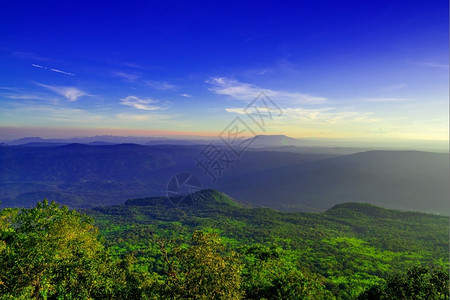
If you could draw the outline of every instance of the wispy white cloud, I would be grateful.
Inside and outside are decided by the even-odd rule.
[[[396,84],[392,85],[389,85],[384,87],[380,89],[383,92],[389,92],[398,90],[402,89],[406,87],[406,84]]]
[[[161,113],[154,113],[138,114],[126,113],[110,114],[110,110],[90,110],[67,107],[59,105],[33,104],[17,102],[8,107],[2,107],[1,114],[5,115],[12,114],[12,116],[22,115],[23,120],[22,125],[29,122],[32,124],[37,121],[40,123],[50,124],[54,122],[58,124],[72,124],[81,125],[90,124],[91,126],[94,124],[98,124],[98,126],[115,126],[118,124],[130,124],[134,122],[142,122],[146,121],[151,122],[164,122],[167,120],[173,119],[176,115],[165,114]]]
[[[75,101],[79,98],[83,96],[87,96],[90,95],[86,93],[78,89],[79,88],[72,87],[52,86],[44,84],[38,83],[34,83],[39,86],[44,87],[66,98],[71,102]]]
[[[268,74],[273,73],[273,70],[268,68],[258,68],[256,69],[251,69],[244,72],[245,75],[250,76],[260,75],[264,75]]]
[[[34,53],[28,52],[17,51],[12,53],[13,56],[21,59],[25,59],[27,60],[29,59],[43,61],[52,61],[52,59],[46,58]]]
[[[0,88],[1,89],[11,91],[16,91],[21,90],[15,87],[11,87],[3,86],[1,87]]]
[[[307,121],[327,122],[332,124],[354,122],[376,122],[381,119],[374,117],[374,112],[367,112],[351,110],[343,110],[335,108],[328,108],[311,109],[297,108],[290,108],[284,109],[285,115],[302,120]]]
[[[120,104],[133,107],[140,110],[146,110],[150,111],[157,110],[164,110],[167,108],[160,106],[156,105],[152,105],[159,102],[160,101],[148,98],[141,98],[134,96],[128,96],[122,99],[121,98]]]
[[[419,63],[419,65],[427,66],[429,67],[440,68],[449,69],[449,65],[447,64],[442,64],[430,62],[421,62],[423,63]]]
[[[225,112],[226,111],[230,113],[234,113],[244,115],[246,114],[245,109],[246,108],[225,108]]]
[[[249,101],[253,100],[256,97],[262,92],[263,92],[274,101],[286,104],[319,103],[326,101],[326,98],[313,96],[301,93],[267,89],[261,88],[255,84],[243,83],[236,80],[223,77],[215,77],[206,81],[210,86],[209,90],[217,94],[226,95],[238,100]]]
[[[186,93],[182,94],[179,95],[187,98],[190,98],[194,96],[191,95]]]
[[[116,72],[112,75],[120,77],[132,82],[139,78],[139,75],[135,74],[136,73],[131,73],[119,71]]]
[[[364,132],[366,133],[374,135],[384,135],[388,133],[389,132],[382,128],[378,128],[374,129],[370,129]]]
[[[142,68],[142,66],[138,64],[134,63],[126,62],[121,62],[121,65],[131,68],[140,69]]]
[[[363,112],[351,110],[338,109],[333,107],[320,108],[312,109],[308,109],[296,107],[283,108],[283,118],[291,118],[310,123],[314,122],[321,123],[328,123],[333,124],[355,122],[376,122],[380,120],[374,117],[372,112]],[[246,114],[245,108],[226,108],[225,110],[230,113],[234,113],[243,115]],[[261,112],[267,111],[267,108],[261,107],[260,110]]]
[[[225,112],[226,111],[230,113],[234,113],[244,115],[249,113],[251,114],[256,108],[258,112],[262,114],[266,114],[268,113],[281,115],[278,109],[264,106],[251,106],[252,110],[247,110],[246,112],[246,108],[225,108]]]
[[[175,89],[176,87],[176,86],[166,81],[160,81],[146,80],[145,83],[149,86],[155,89],[160,90],[164,90]]]
[[[10,94],[9,95],[5,95],[5,97],[10,99],[25,100],[50,100],[50,98],[45,96],[34,94],[18,94],[14,95]]]
[[[121,121],[157,121],[171,119],[172,117],[171,115],[165,114],[134,114],[120,113],[116,115],[117,119]]]
[[[22,103],[35,103],[34,100],[39,101],[44,101],[51,104],[58,104],[60,100],[58,96],[52,95],[45,93],[34,91],[28,91],[24,89],[20,88],[10,87],[1,87],[0,89],[8,91],[5,93],[0,93],[0,95],[6,99],[19,100],[18,103],[21,100],[26,100]],[[26,101],[30,99],[32,101]]]
[[[374,98],[365,98],[359,99],[356,101],[361,102],[404,102],[409,101],[412,99],[405,98],[401,98],[383,97],[376,97]]]
[[[55,122],[67,124],[83,124],[90,123],[92,124],[100,122],[105,121],[104,117],[101,115],[93,113],[93,112],[81,109],[70,108],[61,106],[47,105],[43,104],[39,105],[30,105],[26,103],[15,103],[13,110],[14,115],[20,114],[25,116],[23,122],[27,123],[28,121],[39,120],[45,120],[45,122]]]

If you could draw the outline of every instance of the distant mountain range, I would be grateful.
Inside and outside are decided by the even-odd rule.
[[[177,139],[162,137],[147,137],[121,136],[101,135],[103,136],[81,137],[62,139],[44,139],[40,137],[27,137],[5,142],[5,144],[10,145],[44,146],[58,145],[75,143],[84,144],[109,145],[113,144],[134,143],[132,144],[147,145],[163,144],[178,145],[206,144],[213,140],[217,143],[219,141],[219,137],[199,139]],[[254,148],[275,147],[288,146],[294,146],[298,147],[303,146],[310,146],[315,144],[309,140],[304,140],[296,139],[283,135],[258,135],[251,138],[251,147]]]
[[[195,161],[206,145],[161,145],[147,146],[131,144],[102,145],[67,144],[69,145],[40,147],[32,146],[0,146],[0,200],[3,206],[33,206],[37,201],[47,198],[74,207],[89,207],[124,203],[127,199],[151,196],[167,196],[168,182],[175,175],[181,172],[190,172],[200,180],[203,188],[216,188],[241,201],[287,211],[322,211],[342,202],[365,202],[390,208],[446,214],[450,214],[449,195],[449,162],[447,154],[412,151],[368,151],[344,155],[339,148],[330,148],[328,153],[321,152],[320,148],[309,148],[310,151],[317,149],[318,154],[292,150],[293,146],[277,147],[278,151],[263,149],[248,150],[214,181]],[[276,137],[275,140],[283,142],[285,137]]]
[[[62,139],[45,139],[38,137],[27,137],[4,142],[7,145],[15,145],[38,146],[46,146],[65,145],[74,143],[98,145],[108,145],[130,143],[143,145],[166,144],[181,144],[185,145],[194,144],[204,144],[208,142],[207,138],[204,140],[198,139],[194,140],[184,139],[170,139],[163,137],[145,137],[125,136],[121,136],[101,135],[103,136],[81,137]]]
[[[392,140],[388,142],[380,140],[371,140],[367,141],[355,140],[329,139],[310,139],[306,138],[298,139],[282,135],[257,135],[251,138],[248,148],[258,149],[283,148],[284,151],[315,153],[333,153],[348,154],[375,149],[380,150],[416,150],[449,153],[449,147],[448,142],[442,141],[420,141]],[[193,138],[177,137],[147,137],[123,136],[101,135],[102,136],[81,137],[62,139],[44,139],[40,137],[28,137],[7,141],[3,141],[0,145],[17,145],[37,147],[61,145],[65,145],[74,143],[96,145],[111,145],[128,143],[143,145],[204,145],[212,142],[224,145],[222,141],[217,137],[197,137]]]
[[[249,170],[244,174],[228,177],[219,183],[218,188],[238,199],[242,199],[258,205],[262,205],[282,210],[303,210],[310,211],[327,209],[336,204],[346,202],[365,202],[389,208],[450,214],[449,163],[448,155],[444,154],[413,151],[368,151],[354,154],[339,156],[276,168],[263,172]]]
[[[51,198],[65,204],[75,207],[106,205],[120,203],[129,198],[153,195],[166,195],[168,182],[170,178],[178,173],[187,171],[193,173],[207,185],[212,185],[211,179],[204,175],[202,169],[198,168],[194,159],[203,149],[204,145],[181,146],[173,145],[163,145],[147,146],[131,144],[109,145],[98,146],[79,144],[70,144],[61,146],[34,147],[28,146],[14,146],[0,147],[0,200],[4,205],[29,206],[45,197]],[[245,155],[239,162],[235,161],[225,176],[229,176],[231,172],[241,173],[250,169],[256,171],[262,171],[266,169],[328,157],[330,155],[301,154],[282,152],[272,152],[259,151],[249,155]]]

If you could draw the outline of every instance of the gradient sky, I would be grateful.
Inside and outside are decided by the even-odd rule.
[[[101,134],[134,135],[167,135],[172,134],[217,135],[238,115],[258,134],[285,134],[293,137],[334,138],[448,140],[449,55],[448,0],[414,1],[181,1],[14,1],[0,2],[0,139],[16,138],[25,136],[66,137]],[[274,112],[262,130],[250,122],[243,109],[262,91],[282,110],[281,116]]]

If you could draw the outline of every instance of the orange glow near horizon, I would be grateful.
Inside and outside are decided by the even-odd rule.
[[[122,135],[124,134],[134,136],[197,136],[212,137],[217,136],[218,132],[195,132],[183,131],[161,130],[136,129],[95,129],[103,134]]]
[[[192,131],[170,130],[148,129],[114,128],[76,128],[62,127],[58,128],[40,127],[26,127],[0,126],[0,141],[6,141],[29,137],[40,137],[45,139],[87,137],[106,135],[115,136],[157,137],[168,137],[186,139],[218,138],[222,130],[210,132],[206,131]],[[292,138],[303,139],[332,140],[349,140],[372,141],[385,141],[414,140],[444,142],[448,142],[448,138],[446,139],[441,136],[412,134],[376,136],[368,136],[362,137],[355,133],[338,134],[334,132],[322,132],[311,130],[298,130],[287,128],[283,128],[284,132],[277,130],[272,130],[268,132],[258,132],[255,134],[270,135],[285,135]]]

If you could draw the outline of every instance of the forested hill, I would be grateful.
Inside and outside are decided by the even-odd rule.
[[[156,248],[152,248],[148,242],[156,237],[172,240],[181,240],[196,230],[219,233],[230,247],[240,252],[249,245],[261,245],[281,251],[278,255],[291,264],[324,277],[326,287],[335,295],[341,294],[343,298],[354,296],[391,274],[405,271],[409,267],[420,264],[430,266],[448,266],[449,257],[448,248],[449,217],[413,212],[405,212],[386,209],[363,203],[350,203],[340,204],[322,213],[288,213],[265,208],[259,208],[235,201],[227,195],[214,190],[203,190],[192,195],[195,200],[192,205],[174,206],[162,197],[145,198],[129,200],[123,205],[96,208],[86,211],[95,219],[97,224],[116,253],[125,253],[130,250],[137,254],[139,263],[143,268],[158,272],[158,263],[155,259]]]
[[[124,204],[128,206],[159,206],[171,208],[177,207],[180,209],[187,210],[200,211],[206,209],[211,209],[216,210],[221,207],[232,208],[241,208],[252,207],[252,205],[234,200],[227,195],[213,189],[205,189],[191,194],[178,196],[169,198],[167,197],[152,197],[133,199],[127,200]]]

